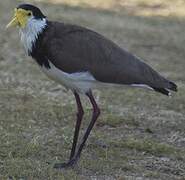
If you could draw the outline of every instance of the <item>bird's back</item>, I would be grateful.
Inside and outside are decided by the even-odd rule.
[[[149,86],[156,90],[165,89],[170,89],[174,90],[176,89],[175,85],[171,82],[167,80],[146,64],[137,57],[131,54],[103,36],[91,30],[81,27],[73,25],[66,24],[54,22],[48,22],[49,24],[48,28],[45,33],[42,43],[43,48],[47,54],[48,59],[58,68],[65,72],[69,73],[82,72],[89,72],[98,81],[108,83],[125,84],[130,85],[135,84],[141,85],[141,84]]]

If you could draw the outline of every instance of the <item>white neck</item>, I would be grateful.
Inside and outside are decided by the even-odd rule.
[[[38,36],[43,30],[47,24],[46,21],[46,20],[44,17],[42,20],[38,19],[30,18],[27,23],[26,27],[20,29],[21,41],[23,44],[25,49],[28,54],[32,52],[32,47],[33,45],[36,41],[38,37]]]

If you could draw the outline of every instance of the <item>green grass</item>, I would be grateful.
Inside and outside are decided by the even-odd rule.
[[[101,33],[118,44],[141,57],[150,65],[166,77],[176,82],[179,87],[179,92],[170,98],[142,89],[132,89],[125,87],[114,88],[110,87],[94,92],[102,113],[95,126],[83,152],[80,161],[74,169],[60,170],[53,169],[53,163],[67,161],[70,152],[76,116],[76,107],[73,94],[45,77],[31,58],[26,57],[21,45],[19,45],[19,37],[16,30],[5,31],[4,27],[8,22],[12,14],[13,9],[21,1],[13,0],[0,1],[1,28],[0,47],[0,179],[20,179],[59,180],[118,179],[167,179],[172,180],[185,178],[185,147],[184,143],[185,135],[185,79],[185,60],[184,11],[185,6],[183,1],[170,2],[166,0],[149,1],[143,0],[121,1],[109,0],[105,2],[100,0],[90,1],[56,1],[32,1],[42,9],[49,18],[77,24],[91,28]],[[91,115],[91,108],[86,98],[82,97],[85,113],[80,135],[82,136],[89,122]]]
[[[97,126],[106,126],[115,127],[115,128],[120,126],[123,125],[133,126],[135,127],[139,126],[139,122],[136,120],[134,116],[130,114],[129,116],[127,113],[126,117],[117,116],[114,114],[104,114],[103,116],[105,117],[100,121],[97,123]]]
[[[146,139],[142,140],[130,138],[131,139],[128,139],[120,141],[116,142],[118,141],[111,142],[111,146],[117,146],[121,148],[126,148],[130,149],[147,153],[157,156],[171,156],[176,158],[183,159],[185,158],[185,151],[182,150],[173,146],[169,145],[165,143],[160,143],[156,142],[151,139]]]

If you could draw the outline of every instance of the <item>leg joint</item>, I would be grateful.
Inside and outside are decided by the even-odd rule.
[[[93,112],[96,117],[98,117],[99,116],[101,112],[99,107],[98,107],[94,109]]]

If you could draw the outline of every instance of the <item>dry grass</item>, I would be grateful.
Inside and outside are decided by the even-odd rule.
[[[100,0],[89,1],[85,0],[48,0],[46,1],[55,4],[64,4],[69,5],[75,7],[81,6],[82,7],[98,8],[98,9],[114,11],[121,13],[124,13],[123,9],[126,9],[129,13],[137,15],[146,16],[162,16],[167,17],[171,16],[180,17],[185,17],[185,13],[184,9],[185,5],[185,1],[183,0],[169,1],[171,0],[154,0],[150,1],[146,0],[108,0],[104,1]],[[47,2],[44,0],[37,0],[41,2]]]
[[[48,79],[42,74],[37,66],[30,58],[26,57],[19,42],[18,33],[14,30],[5,31],[5,25],[9,20],[13,9],[20,1],[5,0],[0,2],[1,31],[0,42],[0,118],[0,179],[44,179],[56,179],[60,180],[87,179],[109,180],[116,179],[167,179],[172,180],[185,178],[185,77],[185,61],[184,10],[185,6],[184,1],[153,0],[149,1],[144,0],[104,1],[97,0],[91,1],[68,0],[56,1],[30,1],[41,7],[50,19],[60,20],[89,27],[103,34],[125,48],[143,58],[147,63],[178,84],[179,92],[171,98],[166,97],[146,90],[125,88],[119,89],[96,90],[95,95],[102,109],[102,114],[96,126],[91,135],[78,165],[75,169],[59,171],[52,169],[53,163],[67,160],[71,146],[75,114],[75,103],[72,94]],[[83,132],[90,118],[90,107],[87,100],[83,97],[86,114],[83,124]]]

